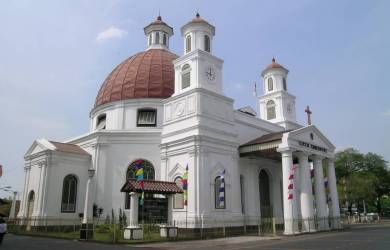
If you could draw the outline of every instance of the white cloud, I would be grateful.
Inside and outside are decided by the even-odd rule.
[[[114,26],[112,26],[107,29],[99,33],[96,38],[96,41],[101,42],[106,40],[115,38],[119,38],[119,39],[126,35],[128,32],[124,30],[118,28]]]
[[[381,114],[383,115],[381,116],[390,117],[390,109],[385,112]]]

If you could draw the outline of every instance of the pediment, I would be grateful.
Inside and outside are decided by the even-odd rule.
[[[316,152],[325,154],[334,153],[335,147],[327,138],[322,132],[313,125],[308,126],[294,130],[288,133],[286,138],[287,140],[288,147],[305,150],[315,153]]]
[[[39,140],[35,140],[28,150],[25,155],[25,157],[32,155],[48,150],[54,150],[57,148],[47,140],[45,139],[37,139]]]

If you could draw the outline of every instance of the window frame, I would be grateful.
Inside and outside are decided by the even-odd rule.
[[[267,116],[267,120],[271,120],[276,118],[276,105],[275,101],[271,100],[268,100],[266,104]],[[270,109],[273,109],[273,117],[270,116]]]
[[[184,209],[184,194],[182,193],[175,193],[173,197],[173,209]],[[174,178],[174,182],[182,189],[183,188],[183,184],[182,183],[183,179],[182,176],[178,176]],[[181,204],[180,206],[176,206],[176,202],[179,197],[181,197]],[[180,184],[181,185],[178,185],[177,180],[179,180]]]
[[[273,91],[274,88],[273,87],[274,83],[273,85],[273,79],[274,78],[270,77],[267,79],[267,83],[268,91]]]
[[[191,66],[188,64],[184,64],[186,65],[183,65],[181,72],[181,88],[182,90],[190,87],[191,85]],[[187,78],[184,77],[188,77],[188,85],[184,86],[184,84],[182,84],[186,81],[183,80]]]
[[[163,45],[167,45],[167,37],[166,33],[163,33]]]
[[[204,50],[207,52],[211,53],[211,46],[210,37],[208,35],[204,35]]]
[[[136,126],[139,127],[156,127],[157,125],[157,109],[153,108],[141,108],[137,110],[137,115]],[[149,123],[151,124],[145,123],[140,123],[139,118],[140,120],[140,114],[143,112],[154,112],[154,123]]]
[[[192,52],[191,51],[191,46],[192,40],[191,35],[187,35],[189,36],[186,36],[186,53]]]
[[[160,36],[159,32],[156,32],[155,35],[154,44],[160,44]]]
[[[61,213],[75,213],[77,209],[77,201],[78,181],[78,177],[73,174],[68,174],[70,175],[66,175],[63,180],[63,184],[61,200]],[[66,187],[66,181],[73,181],[75,186],[74,189],[74,197],[71,197],[71,184],[67,184],[69,185]],[[64,202],[65,188],[69,188],[68,189],[67,197],[67,201],[65,204]],[[73,209],[65,208],[63,207],[73,205]],[[74,204],[71,203],[71,200],[75,201],[74,202]]]

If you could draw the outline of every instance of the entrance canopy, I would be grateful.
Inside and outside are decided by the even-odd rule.
[[[278,132],[267,134],[248,142],[244,144],[239,147],[239,152],[241,157],[246,156],[259,156],[263,157],[276,159],[280,159],[280,153],[277,152],[277,149],[282,142],[283,133],[287,133],[291,131],[281,131]]]
[[[145,193],[158,194],[168,194],[183,193],[183,190],[179,187],[177,186],[175,182],[156,181],[154,180],[144,180],[144,191]],[[121,189],[121,192],[126,192],[128,193],[132,192],[141,193],[142,191],[141,187],[140,182],[134,179],[131,179],[126,181],[126,182]]]

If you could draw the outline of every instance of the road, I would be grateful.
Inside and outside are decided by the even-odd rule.
[[[107,250],[128,249],[192,249],[221,249],[225,250],[248,249],[281,250],[314,249],[351,249],[355,250],[366,249],[374,250],[379,249],[390,250],[390,224],[381,224],[379,225],[374,225],[356,226],[350,229],[336,232],[328,232],[306,235],[286,237],[270,240],[266,238],[256,237],[238,237],[221,239],[197,241],[177,242],[172,242],[157,244],[151,244],[138,246],[120,245],[110,245],[87,242],[83,242],[46,238],[23,236],[7,235],[0,250],[20,250],[81,250],[94,249],[98,250],[103,249]]]

